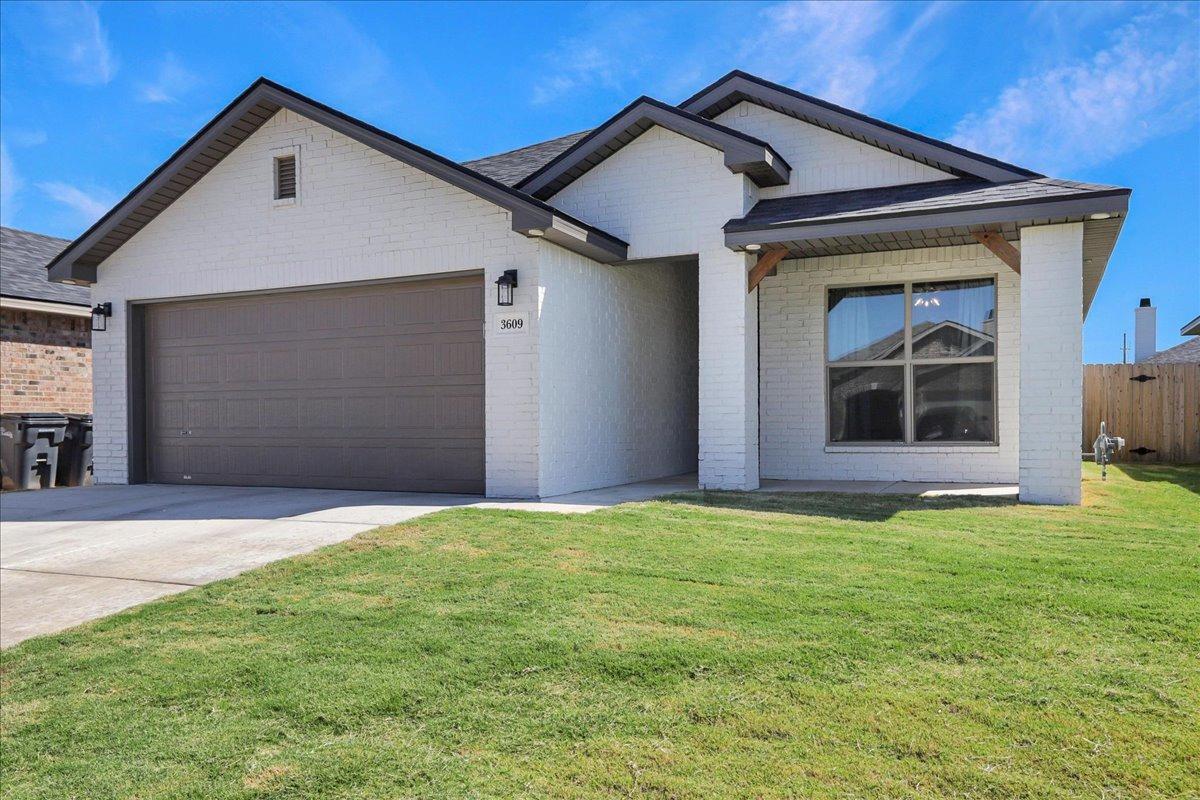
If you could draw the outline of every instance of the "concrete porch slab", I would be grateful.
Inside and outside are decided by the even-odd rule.
[[[1018,496],[1018,485],[970,483],[943,483],[896,481],[855,481],[791,480],[763,479],[758,492],[782,492],[809,493],[824,492],[858,494],[882,494],[915,495],[925,497],[949,495],[976,496]]]
[[[667,494],[697,490],[697,476],[693,473],[681,475],[543,498],[539,500],[521,501],[486,500],[475,503],[475,507],[565,513],[583,513],[623,503],[644,501]]]

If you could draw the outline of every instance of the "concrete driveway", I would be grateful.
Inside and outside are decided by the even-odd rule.
[[[0,647],[7,647],[29,637],[58,631],[150,600],[234,575],[266,563],[340,542],[366,530],[458,506],[577,513],[695,487],[695,476],[681,476],[533,501],[488,501],[476,496],[299,489],[152,485],[106,486],[7,493],[0,500]]]
[[[227,487],[139,485],[60,489],[5,494],[0,502],[0,646],[6,647],[31,636],[57,631],[143,602],[231,576],[272,561],[332,544],[379,525],[396,523],[450,507],[480,502],[478,496]]]

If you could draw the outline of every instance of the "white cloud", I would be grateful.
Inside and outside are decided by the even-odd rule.
[[[576,92],[597,88],[625,90],[630,94],[664,92],[671,98],[691,91],[733,68],[740,68],[832,101],[860,109],[884,100],[897,104],[918,88],[921,71],[942,44],[932,28],[954,4],[940,1],[918,6],[870,0],[855,3],[796,0],[760,8],[741,4],[710,6],[711,13],[699,18],[680,8],[643,4],[590,6],[583,12],[582,33],[562,38],[543,56],[530,96],[534,104],[548,104]],[[730,33],[749,29],[750,34]],[[675,39],[686,39],[681,48]]]
[[[38,129],[14,128],[9,128],[5,134],[9,142],[16,147],[34,147],[44,144],[48,139],[46,132]]]
[[[661,50],[655,43],[671,30],[664,22],[663,11],[659,8],[634,4],[627,6],[603,4],[586,8],[584,12],[583,33],[563,38],[549,51],[542,55],[539,77],[532,87],[530,99],[534,105],[550,104],[573,92],[593,87],[619,88],[648,67],[654,69],[655,53]]]
[[[5,143],[0,140],[0,224],[7,226],[11,225],[18,207],[18,194],[22,186],[22,181],[11,158]]]
[[[167,53],[160,64],[154,82],[141,85],[138,98],[147,103],[176,103],[200,82],[196,74],[185,68],[175,53]]]
[[[1111,46],[1094,54],[1090,59],[1058,66],[1022,78],[1003,90],[991,108],[965,116],[955,127],[951,140],[961,146],[1053,174],[1099,165],[1154,138],[1186,128],[1196,122],[1198,93],[1197,26],[1195,7],[1179,6],[1160,7],[1137,17],[1115,32]]]
[[[115,198],[110,193],[103,191],[88,192],[75,186],[61,182],[39,182],[37,187],[50,198],[75,210],[89,225],[109,210],[115,203]]]
[[[762,12],[770,24],[772,36],[783,35],[794,47],[764,47],[757,36],[753,52],[763,54],[753,58],[752,71],[834,103],[860,110],[871,106],[881,95],[915,87],[915,78],[934,49],[925,33],[951,6],[946,2],[929,3],[912,21],[897,20],[897,10],[909,7],[875,1],[847,3],[816,0],[795,0],[768,7]]]
[[[62,77],[70,81],[86,85],[104,85],[112,80],[118,70],[118,62],[110,46],[107,33],[101,21],[96,4],[81,1],[46,3],[40,6],[43,30],[30,30],[23,38],[29,47],[55,64]]]
[[[795,50],[803,53],[803,59],[788,58],[788,83],[803,85],[815,94],[832,102],[853,107],[865,106],[871,89],[880,75],[875,52],[868,52],[864,45],[880,33],[886,26],[888,14],[886,5],[875,2],[839,4],[802,0],[779,4],[763,11],[773,28],[773,33],[805,44]]]

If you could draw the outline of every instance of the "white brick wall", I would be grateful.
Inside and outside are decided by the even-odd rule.
[[[549,244],[542,249],[542,298],[540,314],[541,494],[545,496],[695,471],[697,462],[697,278],[694,266],[661,262],[619,267],[603,265]]]
[[[700,444],[699,483],[704,488],[746,490],[759,487],[758,406],[758,316],[757,293],[747,293],[747,274],[755,260],[751,257],[716,248],[700,253]]]
[[[1021,299],[1024,318],[1022,329],[1019,420],[1021,431],[1020,467],[1020,499],[1029,502],[1060,504],[1081,503],[1080,446],[1079,440],[1082,421],[1082,223],[1030,227],[1021,231],[1022,268]]]
[[[717,122],[769,142],[792,167],[792,175],[788,186],[762,188],[758,191],[763,198],[943,180],[956,177],[923,164],[752,103],[742,102],[715,117]]]
[[[726,169],[721,152],[656,125],[560,191],[550,201],[553,205],[629,242],[629,259],[642,259],[699,253],[716,245],[724,249],[722,226],[748,208],[746,194],[754,189],[752,182]]]
[[[683,254],[699,255],[699,471],[701,484],[722,488],[752,488],[758,486],[756,341],[757,311],[753,296],[746,293],[747,257],[726,249],[721,228],[729,219],[741,216],[756,200],[755,186],[747,179],[727,171],[721,152],[656,126],[575,181],[552,199],[553,204],[629,241],[631,259],[650,259]]]
[[[761,372],[761,469],[763,478],[831,480],[878,480],[1016,482],[1018,469],[1018,393],[1022,303],[1019,276],[979,245],[784,261],[777,274],[760,283]],[[891,446],[827,446],[824,365],[825,298],[827,285],[968,277],[997,276],[997,350],[998,446],[915,447]],[[1070,430],[1077,440],[1077,426]]]
[[[113,301],[114,313],[107,332],[93,337],[96,429],[96,477],[99,482],[120,483],[127,481],[126,302],[367,280],[482,269],[489,285],[504,268],[520,268],[519,306],[533,309],[536,298],[538,243],[512,232],[507,211],[286,110],[281,111],[101,266],[93,292],[98,302]],[[535,318],[526,338],[487,336],[487,476],[490,493],[536,495],[538,467],[537,331]],[[272,199],[272,150],[300,145],[299,201],[293,206],[277,206]],[[489,331],[496,306],[490,294],[485,319]]]

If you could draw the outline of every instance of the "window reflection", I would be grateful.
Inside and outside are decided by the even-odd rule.
[[[945,358],[991,356],[995,354],[996,319],[994,282],[990,279],[921,283],[912,286],[912,358]]]
[[[830,369],[830,440],[834,442],[854,442],[879,441],[902,442],[904,438],[904,381],[903,366],[887,367],[838,367]]]
[[[904,358],[904,285],[889,285],[835,289],[829,290],[828,311],[828,360],[832,362],[841,361],[871,361]]]
[[[989,442],[995,439],[994,400],[994,365],[989,363],[914,366],[914,441]]]

